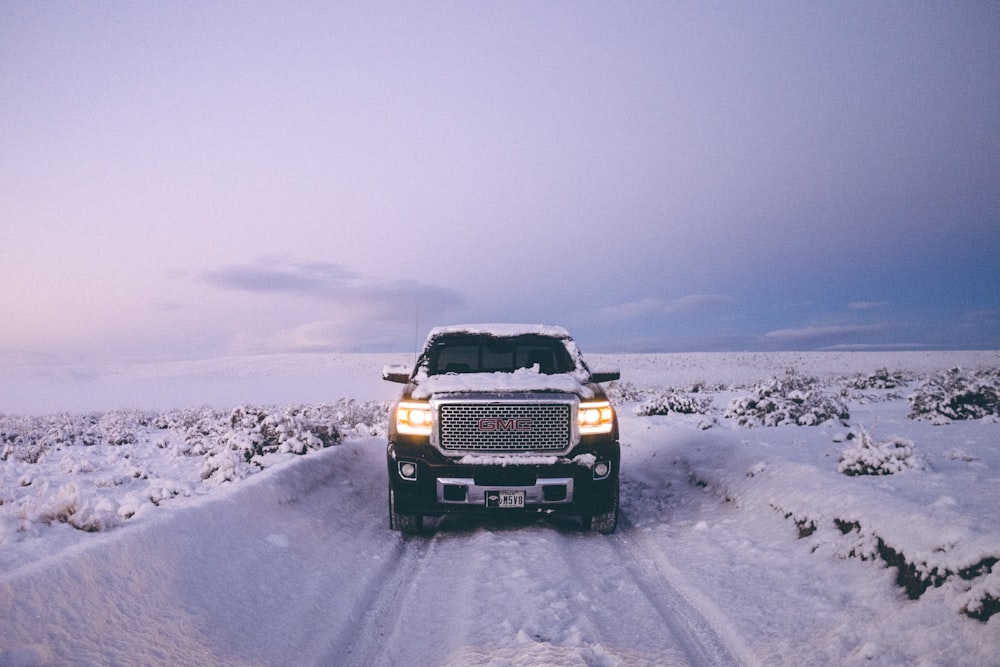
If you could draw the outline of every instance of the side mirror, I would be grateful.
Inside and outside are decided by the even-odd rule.
[[[406,384],[409,382],[410,376],[410,370],[407,366],[399,365],[386,365],[382,371],[382,376],[384,380],[397,383]]]
[[[599,369],[591,373],[591,380],[596,383],[615,381],[620,379],[620,369]]]

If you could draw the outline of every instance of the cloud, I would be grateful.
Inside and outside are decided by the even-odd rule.
[[[1000,328],[1000,309],[994,310],[983,309],[981,310],[970,311],[963,314],[961,319],[963,325],[977,328],[984,327]]]
[[[425,321],[439,321],[445,313],[463,304],[465,299],[460,293],[447,288],[413,281],[380,279],[361,276],[335,263],[321,262],[293,262],[263,259],[254,263],[224,267],[200,275],[201,282],[223,290],[250,293],[265,299],[280,296],[284,298],[268,302],[269,320],[245,323],[236,334],[235,348],[243,352],[317,351],[357,351],[387,349],[395,346],[403,350],[411,343],[415,317]]]
[[[848,304],[848,307],[853,310],[870,310],[880,308],[889,305],[889,302],[882,301],[878,302],[870,301],[855,301]]]
[[[179,303],[171,301],[160,301],[153,304],[158,311],[168,313],[182,310],[185,307]]]
[[[202,278],[205,283],[221,288],[260,293],[275,293],[296,294],[329,298],[346,292],[357,279],[355,274],[334,263],[315,262],[283,264],[279,261],[263,259],[254,264],[230,266],[205,273]]]
[[[957,324],[949,333],[950,342],[953,346],[956,342],[971,349],[986,347],[995,347],[997,343],[989,342],[1000,339],[1000,310],[982,309],[963,313]]]
[[[669,300],[650,298],[609,307],[602,311],[603,317],[608,320],[632,319],[650,316],[667,316],[716,308],[734,303],[733,297],[717,294],[692,294]]]
[[[272,332],[244,332],[239,335],[234,345],[235,350],[241,353],[322,352],[358,352],[405,349],[400,338],[400,331],[411,325],[407,322],[394,322],[368,314],[352,313],[340,318],[306,322]]]
[[[885,325],[846,325],[844,326],[833,326],[790,328],[774,330],[766,333],[765,337],[787,343],[805,343],[834,338],[841,338],[849,336],[873,334],[883,332],[889,328]]]
[[[279,260],[262,259],[253,264],[230,266],[201,274],[202,281],[218,288],[263,294],[282,294],[349,303],[380,303],[389,308],[402,303],[413,304],[424,300],[441,308],[458,306],[465,298],[451,289],[411,281],[385,280],[363,277],[335,263],[325,262],[300,262],[286,263]]]
[[[820,351],[894,351],[917,350],[927,350],[936,347],[925,343],[885,343],[881,344],[839,344],[816,348]]]

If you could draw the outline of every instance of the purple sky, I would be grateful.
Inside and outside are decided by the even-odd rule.
[[[419,3],[17,3],[0,4],[0,363],[150,360],[305,350],[406,350],[433,325],[472,321],[537,321],[567,326],[587,351],[794,350],[860,348],[1000,348],[1000,4],[990,2],[822,3],[591,2]]]

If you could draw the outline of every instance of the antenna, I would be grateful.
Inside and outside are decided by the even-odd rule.
[[[418,356],[418,347],[419,325],[419,304],[417,304],[415,309],[414,328],[414,339],[413,348],[414,364]]]

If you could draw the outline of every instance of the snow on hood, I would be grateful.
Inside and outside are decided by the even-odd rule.
[[[588,377],[585,371],[549,375],[540,373],[534,368],[518,369],[512,373],[506,372],[449,374],[428,376],[422,368],[414,379],[416,386],[411,395],[416,399],[427,399],[434,395],[453,393],[474,393],[559,392],[573,394],[585,399],[594,397],[595,393],[586,383]]]

